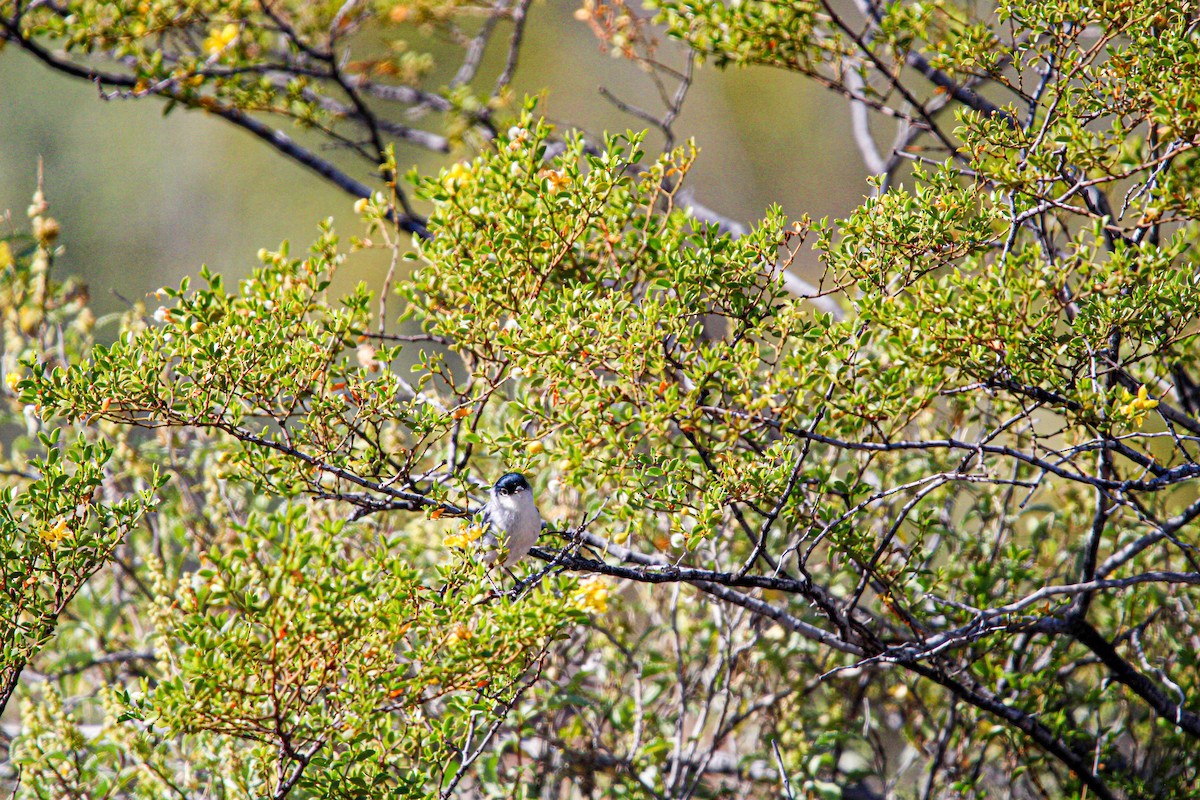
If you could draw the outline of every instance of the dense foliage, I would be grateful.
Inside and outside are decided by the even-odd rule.
[[[0,780],[18,797],[700,796],[1193,798],[1200,785],[1197,563],[1200,281],[1192,250],[1200,231],[1200,45],[1195,4],[1149,0],[973,3],[655,2],[651,10],[585,0],[576,17],[663,89],[662,116],[632,110],[668,144],[658,155],[634,131],[597,140],[551,126],[508,96],[530,3],[5,2],[0,2],[0,37],[61,71],[98,81],[105,90],[218,114],[357,196],[364,229],[346,245],[326,222],[307,254],[262,250],[251,276],[232,285],[213,270],[98,324],[83,287],[53,277],[57,226],[40,191],[29,210],[31,231],[0,242],[6,420],[13,424],[3,477],[0,710],[5,709]],[[838,222],[791,221],[775,208],[750,229],[714,215],[685,189],[697,150],[673,129],[697,62],[766,66],[798,72],[847,97],[855,138],[874,177],[862,206]],[[513,576],[474,562],[475,514],[491,480],[509,469],[530,474],[548,530]],[[393,256],[385,283],[331,296],[332,277],[365,248]],[[441,174],[398,180],[396,143],[463,151]],[[288,120],[363,157],[358,177],[272,127]],[[462,65],[435,90],[421,41],[436,34],[463,45]],[[825,268],[815,287],[792,274],[797,254],[814,246]],[[505,51],[500,75],[485,80],[478,65],[489,42]],[[440,112],[439,133],[410,128],[413,110]],[[879,146],[881,121],[898,126],[891,148]],[[685,68],[666,64],[671,46],[686,51]]]

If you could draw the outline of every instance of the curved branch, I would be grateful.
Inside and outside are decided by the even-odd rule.
[[[1113,678],[1128,687],[1151,707],[1159,717],[1170,722],[1192,737],[1200,738],[1200,714],[1185,709],[1175,703],[1150,679],[1138,671],[1117,653],[1116,648],[1085,620],[1081,619],[1072,623],[1069,629],[1074,638],[1094,653],[1109,669]]]
[[[356,197],[369,198],[373,192],[371,188],[299,144],[281,131],[255,119],[239,109],[225,107],[215,103],[196,105],[186,103],[191,108],[199,107],[239,127],[266,142],[278,152],[312,171],[344,191]],[[83,66],[59,57],[23,34],[17,22],[0,17],[0,38],[12,42],[52,69],[70,76],[87,80],[98,84],[135,88],[139,82],[133,76],[99,70]],[[396,192],[404,211],[389,213],[389,217],[402,230],[421,239],[431,238],[425,219],[410,209],[406,198],[397,188]],[[186,101],[165,86],[156,92],[159,96],[182,103]]]
[[[1042,749],[1053,756],[1074,773],[1091,790],[1102,800],[1119,800],[1119,796],[1103,782],[1090,766],[1087,757],[1072,749],[1056,737],[1052,731],[1030,714],[1010,706],[995,698],[970,688],[929,665],[918,662],[900,662],[901,666],[944,687],[956,697],[1003,720],[1026,734]]]
[[[281,131],[256,120],[240,110],[221,107],[210,107],[209,111],[265,141],[281,153],[309,169],[350,194],[362,198],[369,198],[372,194],[371,188],[301,146]],[[402,212],[391,211],[388,216],[400,229],[421,239],[428,239],[432,237],[424,218],[406,209]],[[404,196],[397,188],[397,194],[403,205],[408,206]]]
[[[816,592],[810,582],[756,575],[743,576],[707,570],[674,566],[649,556],[606,542],[601,539],[584,534],[582,538],[589,544],[603,548],[621,560],[639,567],[625,567],[566,552],[535,547],[529,553],[547,562],[555,562],[567,570],[603,574],[644,583],[664,583],[679,582],[691,584],[706,593],[776,621],[786,629],[845,653],[862,656],[867,652],[859,645],[845,641],[837,635],[806,622],[762,600],[734,591],[733,587],[754,588],[776,588],[781,591],[809,596]]]

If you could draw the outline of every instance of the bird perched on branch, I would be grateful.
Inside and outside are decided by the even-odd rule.
[[[501,565],[511,566],[528,553],[537,540],[543,523],[533,498],[533,491],[528,481],[522,474],[513,472],[502,476],[491,489],[490,498],[483,510],[483,519],[486,530],[481,539],[482,549],[480,560],[488,564],[494,563],[500,555],[502,545],[506,546],[508,552]]]

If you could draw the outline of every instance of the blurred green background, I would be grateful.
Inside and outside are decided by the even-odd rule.
[[[204,263],[234,278],[254,267],[256,250],[290,239],[295,254],[314,238],[317,221],[332,215],[343,237],[362,232],[351,208],[353,199],[229,124],[201,113],[177,111],[165,118],[158,99],[104,101],[94,85],[57,75],[11,45],[0,53],[0,211],[10,208],[14,220],[0,224],[22,228],[41,156],[51,214],[62,222],[65,251],[57,273],[81,275],[90,285],[97,313],[115,311],[165,284],[174,284]],[[675,129],[680,139],[694,137],[702,152],[690,182],[698,202],[746,224],[759,219],[768,205],[778,202],[792,217],[844,215],[867,194],[866,171],[851,140],[847,102],[798,76],[762,69],[721,72],[708,65],[700,68]],[[586,25],[573,18],[577,3],[551,1],[533,5],[515,86],[517,94],[545,92],[540,111],[562,125],[569,123],[593,134],[645,126],[600,97],[601,86],[658,114],[662,110],[650,80],[630,62],[610,57]],[[387,266],[384,259],[368,253],[351,261],[344,279],[377,284]],[[401,162],[428,172],[471,153],[435,154],[408,147],[397,151]],[[682,48],[663,41],[659,56],[674,67],[682,66]],[[498,65],[508,42],[503,25],[487,57]],[[378,44],[381,34],[364,31],[356,44],[367,51]],[[328,152],[321,153],[364,176],[361,164]],[[798,270],[811,279],[819,269],[811,256]],[[497,71],[483,69],[479,85],[489,86]],[[893,131],[881,127],[880,140],[890,140]],[[439,45],[434,53],[458,54]]]

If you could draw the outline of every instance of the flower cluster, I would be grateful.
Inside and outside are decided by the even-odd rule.
[[[473,176],[471,167],[469,162],[456,162],[448,168],[443,179],[443,184],[447,190],[452,191],[459,185],[469,182]]]
[[[482,536],[485,530],[484,526],[479,524],[471,524],[473,525],[463,526],[458,532],[447,535],[443,540],[443,545],[448,547],[464,549],[477,540]]]
[[[598,576],[594,576],[581,581],[574,597],[575,607],[583,612],[604,613],[608,611],[608,601],[612,593],[611,586],[605,578]]]
[[[47,255],[51,246],[61,232],[59,222],[46,214],[49,208],[43,192],[40,188],[34,193],[32,201],[27,210],[27,214],[31,221],[33,232],[39,246],[39,253],[33,264],[35,271],[44,272],[48,267]]]
[[[451,627],[447,640],[449,644],[454,644],[461,641],[469,641],[474,637],[474,633],[468,625],[460,622]]]
[[[1144,423],[1149,411],[1157,407],[1160,402],[1156,399],[1149,397],[1147,387],[1143,385],[1138,388],[1136,397],[1124,391],[1126,401],[1118,409],[1119,413],[1126,418],[1135,426],[1140,428]]]
[[[39,533],[39,537],[48,544],[52,545],[56,545],[70,534],[70,530],[65,517],[61,517],[56,520],[54,524],[42,529]]]
[[[221,53],[237,39],[239,32],[239,26],[233,23],[229,23],[220,28],[213,28],[203,43],[203,50],[211,56],[215,56]]]

